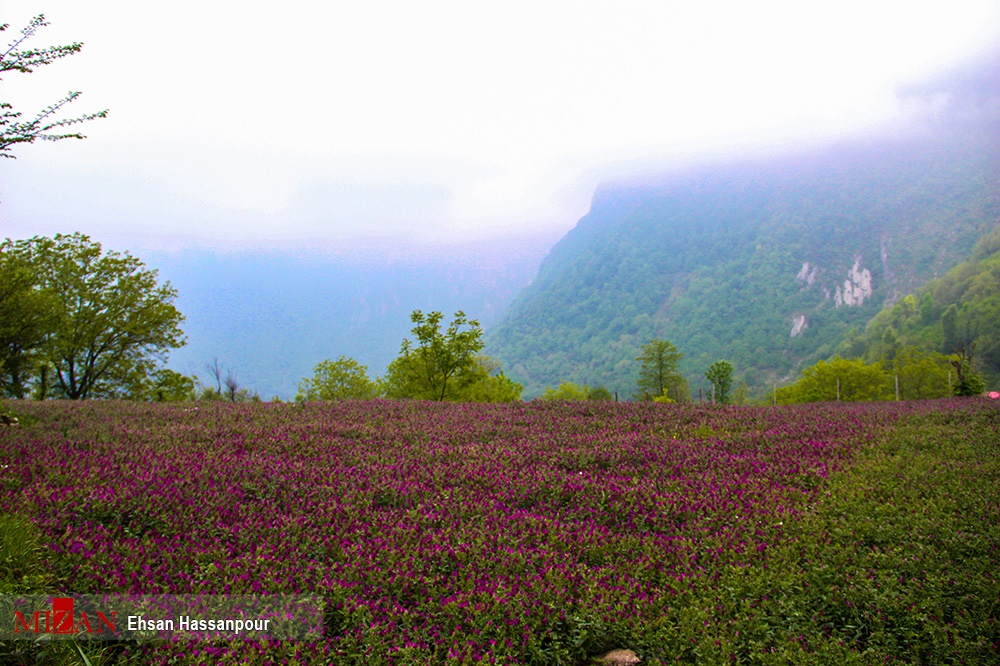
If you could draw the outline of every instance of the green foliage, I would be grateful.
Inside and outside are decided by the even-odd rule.
[[[949,358],[935,352],[927,352],[918,347],[910,345],[899,349],[892,360],[890,368],[891,372],[898,380],[900,400],[926,399],[947,397],[950,365]]]
[[[160,381],[168,382],[161,388],[172,393],[177,389],[175,376],[156,373],[167,352],[186,343],[179,325],[185,319],[172,304],[178,293],[167,283],[158,285],[156,270],[145,270],[143,262],[127,253],[102,252],[101,246],[80,233],[15,241],[8,239],[0,246],[4,267],[0,269],[16,276],[18,285],[0,307],[0,335],[5,335],[4,386],[7,393],[22,398],[27,391],[28,374],[36,372],[36,398],[63,397],[71,399],[145,396]],[[8,322],[24,315],[25,326],[12,328]]]
[[[140,391],[128,396],[131,400],[149,400],[155,402],[181,402],[196,399],[195,379],[169,369],[163,368],[150,375],[143,377],[139,383]]]
[[[213,402],[225,401],[226,399],[225,395],[220,391],[213,387],[201,387],[200,390],[196,391],[196,399],[200,401]]]
[[[337,400],[344,399],[370,399],[377,396],[377,385],[369,378],[367,366],[362,365],[352,358],[341,355],[336,361],[324,360],[315,367],[313,377],[303,379],[299,386],[296,402]]]
[[[9,102],[0,102],[0,156],[13,158],[10,149],[17,144],[29,144],[38,139],[52,141],[70,138],[86,138],[78,132],[63,132],[62,128],[99,118],[107,117],[107,110],[72,118],[56,119],[56,115],[62,107],[74,101],[82,93],[72,92],[40,112],[29,122],[20,121],[21,113],[15,111]],[[75,43],[38,49],[19,49],[23,43],[30,39],[40,28],[48,25],[43,15],[37,15],[21,32],[21,36],[14,40],[0,55],[0,73],[5,72],[31,73],[37,67],[49,64],[59,59],[80,52],[83,43]],[[0,32],[5,31],[10,24],[1,24]]]
[[[404,338],[399,357],[390,364],[381,383],[382,391],[386,397],[420,399],[440,401],[462,400],[464,391],[484,377],[477,361],[477,355],[484,345],[482,340],[483,332],[477,320],[466,320],[466,315],[461,311],[456,312],[453,321],[444,333],[440,329],[443,316],[441,312],[433,312],[425,316],[419,309],[410,315],[416,343]]]
[[[473,373],[476,379],[467,386],[461,393],[459,399],[464,402],[501,403],[520,402],[523,386],[507,377],[500,368],[500,364],[487,356],[478,356]]]
[[[982,378],[972,370],[970,360],[966,357],[959,356],[951,360],[952,365],[956,371],[957,379],[953,391],[955,396],[971,396],[982,395],[985,391],[986,385]]]
[[[1000,383],[1000,240],[1000,227],[996,227],[976,244],[970,260],[955,267],[942,277],[929,282],[918,291],[879,313],[870,322],[864,335],[854,338],[850,355],[864,357],[866,361],[892,360],[886,338],[895,338],[898,346],[910,346],[937,350],[946,355],[958,354],[970,370],[957,366],[951,370],[957,382],[956,370],[970,377],[976,375],[985,383]],[[976,391],[974,382],[963,386],[962,391]],[[837,351],[846,353],[846,342]]]
[[[677,368],[684,355],[679,352],[674,344],[666,340],[655,339],[642,346],[642,353],[635,359],[641,363],[638,382],[637,398],[646,400],[658,398],[667,395],[677,402],[687,402],[690,398],[687,383]]]
[[[52,581],[51,573],[42,565],[42,557],[41,536],[36,526],[26,519],[17,515],[0,514],[0,594],[29,593],[45,592]]]
[[[869,365],[860,360],[852,360],[836,357],[830,361],[820,361],[804,370],[801,379],[791,386],[782,387],[777,390],[777,403],[782,404],[839,401],[849,402],[886,400],[893,397],[889,376],[884,370],[881,362]]]
[[[712,397],[715,403],[722,404],[729,404],[729,393],[732,383],[732,378],[734,369],[732,364],[724,360],[714,362],[705,373],[706,380],[707,378],[713,387]]]
[[[601,386],[587,388],[587,400],[596,401],[609,401],[613,400],[613,395],[606,387]]]
[[[949,354],[953,353],[956,347],[959,343],[957,330],[958,308],[956,304],[952,303],[944,312],[941,317],[941,323],[943,334],[942,352]]]
[[[588,387],[569,382],[561,382],[557,388],[547,388],[540,397],[541,400],[548,401],[582,401],[588,399],[589,391]]]
[[[37,272],[29,257],[25,253],[16,251],[9,240],[0,245],[0,394],[20,398],[27,396],[31,379],[43,363],[42,347],[55,323],[55,298],[51,292],[40,288]]]
[[[653,402],[659,404],[675,404],[675,400],[669,396],[668,392],[665,388],[663,394],[659,396],[654,396],[652,399]]]

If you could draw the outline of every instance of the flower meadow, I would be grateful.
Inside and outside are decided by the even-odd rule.
[[[0,430],[0,503],[4,592],[320,595],[326,602],[324,638],[315,642],[126,642],[79,645],[91,663],[585,664],[613,648],[633,649],[646,664],[1000,663],[1000,403],[981,398],[918,402],[757,407],[675,406],[639,403],[448,404],[408,401],[272,404],[73,402],[20,403],[23,425]],[[36,645],[10,640],[0,645],[0,658],[15,663],[44,663]]]

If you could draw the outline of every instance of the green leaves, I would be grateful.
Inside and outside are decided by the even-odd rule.
[[[54,321],[55,305],[53,294],[38,287],[36,272],[28,257],[16,251],[9,241],[0,245],[0,392],[16,398],[26,398],[28,381],[40,361],[40,350]]]
[[[184,318],[172,303],[178,293],[168,283],[158,285],[156,270],[147,270],[140,260],[126,253],[102,252],[101,246],[81,233],[6,242],[0,246],[17,270],[29,269],[31,286],[20,293],[31,302],[19,309],[0,307],[0,322],[10,321],[18,311],[29,313],[38,326],[23,334],[24,353],[5,359],[5,387],[10,394],[23,395],[28,372],[38,372],[37,385],[45,398],[50,388],[57,394],[74,400],[92,397],[134,397],[146,391],[145,383],[169,350],[186,344],[179,325]]]
[[[860,360],[852,360],[836,357],[830,361],[821,361],[803,371],[803,377],[793,385],[779,389],[777,393],[777,403],[784,404],[829,401],[869,401],[889,399],[892,395],[889,376],[884,372],[881,363],[868,365]]]
[[[53,130],[107,116],[108,110],[83,115],[75,118],[55,119],[56,114],[66,105],[74,101],[81,93],[69,92],[66,96],[39,112],[32,121],[24,122],[18,121],[22,113],[13,111],[10,103],[0,103],[0,156],[14,158],[9,152],[12,146],[21,143],[31,143],[38,139],[54,141],[69,138],[86,138],[78,132],[62,133],[52,133]],[[0,72],[13,71],[23,73],[31,73],[37,67],[50,64],[56,60],[79,52],[83,44],[78,42],[66,45],[35,49],[18,50],[21,45],[35,34],[40,28],[48,25],[43,15],[37,15],[21,32],[21,36],[13,41],[0,55]],[[10,25],[2,24],[0,31],[6,30]]]
[[[654,339],[642,347],[642,353],[635,359],[643,364],[639,376],[637,397],[644,399],[654,399],[666,396],[676,402],[686,401],[690,398],[687,383],[678,370],[680,361],[683,357],[674,344],[666,340]]]
[[[299,386],[296,402],[337,400],[342,399],[368,399],[376,397],[378,392],[376,385],[367,375],[367,366],[362,365],[352,358],[341,355],[336,361],[326,360],[315,366],[313,378],[304,378]]]
[[[713,401],[720,404],[728,404],[729,400],[729,392],[732,382],[732,377],[734,369],[732,364],[724,360],[714,362],[704,376],[711,382],[713,389]]]
[[[441,312],[433,312],[425,316],[421,310],[415,310],[410,319],[415,325],[412,331],[416,339],[416,343],[404,338],[399,357],[390,364],[383,382],[383,389],[387,397],[424,399],[438,401],[462,399],[463,392],[473,384],[483,379],[483,373],[479,371],[476,360],[478,352],[483,348],[483,331],[477,320],[467,320],[465,313],[461,311],[456,312],[453,320],[444,333],[440,329],[443,316]]]

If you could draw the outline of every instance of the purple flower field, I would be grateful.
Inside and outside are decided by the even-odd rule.
[[[379,401],[304,405],[191,403],[179,406],[114,402],[21,403],[16,409],[38,419],[33,426],[0,431],[2,512],[29,518],[39,528],[58,591],[70,593],[146,593],[319,594],[329,599],[326,639],[319,645],[190,645],[184,657],[214,661],[295,658],[364,663],[586,663],[586,657],[680,629],[662,624],[691,596],[710,594],[721,579],[767,568],[772,548],[788,549],[788,528],[825,496],[829,476],[850,469],[858,453],[873,447],[901,419],[925,413],[999,412],[991,400],[786,407],[673,407],[644,403],[541,403],[498,405]],[[147,645],[149,660],[178,654],[178,646]],[[672,656],[648,650],[644,663],[670,663]]]

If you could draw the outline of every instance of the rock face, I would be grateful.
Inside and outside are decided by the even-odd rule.
[[[861,257],[857,255],[853,266],[848,272],[848,277],[842,284],[837,286],[835,291],[834,300],[837,307],[842,305],[851,306],[862,306],[865,300],[871,298],[873,292],[872,285],[872,276],[870,270],[860,268]]]
[[[808,325],[805,315],[799,315],[793,318],[793,325],[790,336],[793,338],[800,334]]]
[[[629,666],[640,663],[641,660],[634,651],[626,649],[615,649],[596,659],[597,663],[609,666]]]

